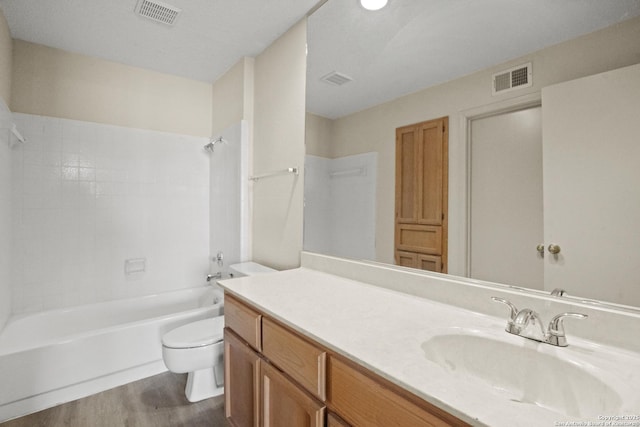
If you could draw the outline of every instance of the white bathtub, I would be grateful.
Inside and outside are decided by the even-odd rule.
[[[222,291],[209,287],[201,287],[124,300],[119,300],[43,312],[11,318],[0,335],[0,422],[73,400],[120,385],[166,371],[162,358],[161,337],[163,333],[189,322],[219,315],[223,312]]]

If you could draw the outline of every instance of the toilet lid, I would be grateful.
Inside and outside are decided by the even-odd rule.
[[[162,345],[171,348],[189,348],[210,345],[223,340],[224,316],[217,316],[219,317],[210,318],[190,323],[172,330],[162,336]]]

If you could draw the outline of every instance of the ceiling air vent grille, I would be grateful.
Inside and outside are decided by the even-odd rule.
[[[531,86],[532,84],[532,66],[531,62],[526,64],[520,65],[493,75],[493,81],[492,94],[495,95],[501,93]]]
[[[135,10],[138,15],[168,25],[174,25],[178,16],[181,11],[181,9],[175,7],[164,3],[148,0],[139,0]]]
[[[345,84],[353,80],[353,79],[345,75],[335,71],[332,72],[322,77],[321,76],[321,80],[325,82],[333,85],[340,86]]]

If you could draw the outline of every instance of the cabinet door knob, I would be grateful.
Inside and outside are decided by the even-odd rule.
[[[558,245],[554,244],[550,244],[548,248],[549,253],[554,254],[554,255],[560,253],[561,249]]]
[[[544,249],[544,244],[538,244],[536,248],[537,252],[541,253],[542,254],[544,253],[545,247]]]

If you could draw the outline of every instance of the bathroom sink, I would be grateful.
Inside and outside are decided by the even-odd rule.
[[[607,413],[617,413],[622,403],[620,396],[604,382],[592,374],[597,369],[588,364],[579,362],[568,357],[567,349],[555,348],[528,340],[513,340],[507,335],[504,339],[472,330],[463,330],[456,333],[437,335],[422,344],[426,359],[438,365],[460,380],[480,382],[513,402],[536,405],[570,417],[592,417]]]

